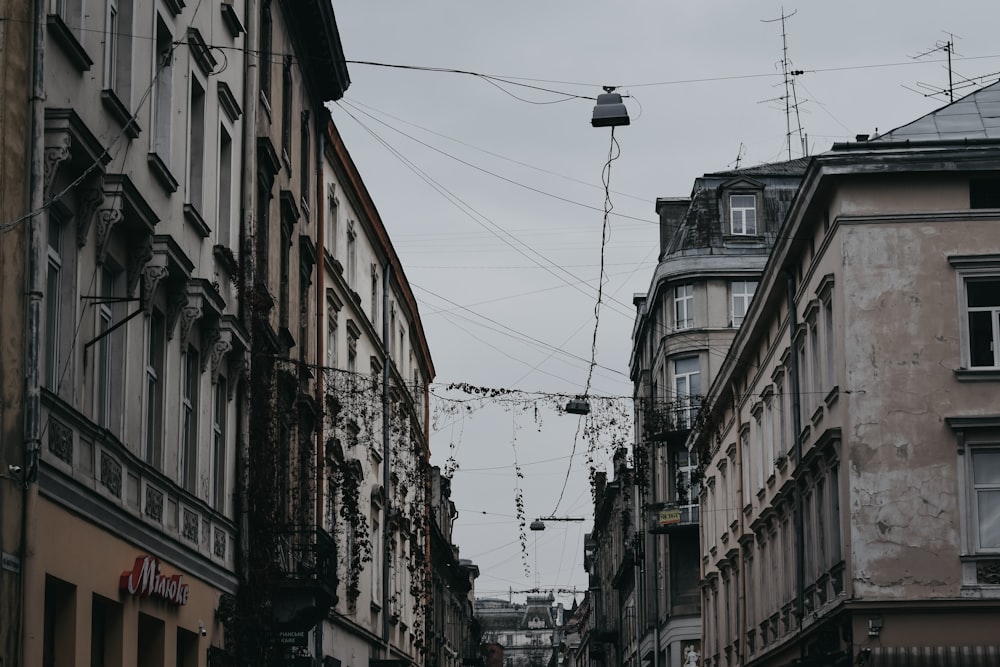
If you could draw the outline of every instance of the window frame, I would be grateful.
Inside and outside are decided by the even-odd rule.
[[[738,328],[742,323],[745,318],[756,291],[759,285],[759,281],[751,280],[733,280],[730,284],[731,297],[730,304],[730,323],[733,328]],[[742,314],[737,317],[737,305],[738,299],[742,306]],[[741,286],[741,291],[737,292],[737,286]]]
[[[213,388],[212,425],[212,505],[218,512],[226,512],[227,455],[228,395],[228,381],[225,375],[219,375]]]
[[[729,193],[730,234],[734,236],[754,236],[758,235],[757,226],[757,195],[754,193]],[[737,206],[735,200],[738,198],[747,198],[753,200],[753,206]],[[752,220],[748,222],[747,217],[747,211],[752,212]],[[740,212],[739,219],[740,225],[737,229],[737,212]]]
[[[992,320],[994,366],[972,366],[972,342],[969,318],[968,283],[991,279],[1000,280],[1000,253],[990,255],[969,255],[948,257],[948,261],[955,270],[957,285],[956,307],[959,327],[960,347],[960,367],[955,371],[959,380],[968,379],[1000,380],[1000,307],[976,307],[976,312],[993,310],[995,314]]]
[[[165,370],[166,344],[165,317],[154,307],[146,317],[145,328],[145,353],[143,399],[143,460],[158,470],[163,470],[163,390],[166,383]]]
[[[693,283],[687,283],[682,285],[676,285],[674,288],[673,297],[674,331],[678,331],[690,329],[694,327],[693,307],[694,289]],[[681,311],[683,311],[683,317],[681,317]]]
[[[178,478],[181,487],[192,493],[196,492],[198,461],[198,428],[200,365],[198,349],[190,345],[183,354],[181,364],[180,402],[181,410],[180,433],[178,459]]]

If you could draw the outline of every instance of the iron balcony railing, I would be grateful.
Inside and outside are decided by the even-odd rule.
[[[696,423],[701,408],[703,397],[699,395],[682,395],[673,400],[653,399],[648,398],[643,401],[643,412],[642,416],[644,437],[648,441],[664,441],[675,435],[686,432],[693,428]]]
[[[338,585],[335,541],[332,536],[320,527],[307,525],[286,525],[278,528],[277,573],[282,580],[304,584],[313,583],[335,594]]]

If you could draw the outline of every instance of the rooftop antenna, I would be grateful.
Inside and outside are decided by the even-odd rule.
[[[947,96],[949,103],[954,101],[954,93],[970,87],[983,85],[987,80],[995,79],[1000,72],[994,72],[988,74],[966,77],[954,71],[952,64],[953,55],[956,55],[955,46],[955,39],[961,37],[954,34],[945,32],[949,39],[943,42],[939,40],[932,49],[911,57],[915,59],[922,58],[942,50],[947,54],[948,84],[947,89],[921,82],[915,83],[919,89],[902,86],[925,97]]]
[[[803,134],[794,77],[803,74],[803,70],[791,70],[788,55],[787,33],[785,21],[797,14],[797,9],[786,15],[782,6],[782,12],[779,18],[760,21],[766,23],[781,22],[782,28],[782,38],[783,46],[781,62],[785,94],[774,101],[784,101],[786,121],[786,138],[788,159],[792,160],[792,151],[791,138],[792,134],[791,117],[794,110],[797,131],[800,147],[803,156],[808,155],[808,148]]]
[[[730,163],[730,166],[733,166],[737,171],[740,167],[741,161],[745,151],[745,145],[742,141],[739,147],[737,156],[734,162]]]

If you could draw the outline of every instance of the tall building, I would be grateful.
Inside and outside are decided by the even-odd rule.
[[[485,645],[499,647],[502,651],[504,667],[541,667],[549,665],[556,655],[562,641],[563,611],[562,603],[555,603],[553,594],[528,594],[524,603],[517,603],[505,600],[482,598],[475,600],[475,613],[482,630],[482,640]]]
[[[839,145],[812,159],[778,237],[745,320],[706,397],[703,416],[689,440],[704,470],[700,491],[703,655],[705,665],[994,665],[1000,658],[995,629],[1000,618],[998,466],[1000,438],[996,396],[1000,365],[1000,139],[995,110],[1000,107],[1000,84],[994,84],[882,136]]]
[[[432,638],[451,654],[471,629],[468,595],[458,589],[431,608],[432,488],[428,436],[428,385],[435,374],[415,299],[374,204],[324,105],[342,96],[350,82],[333,9],[325,0],[192,3],[181,0],[66,0],[51,4],[2,0],[0,67],[0,134],[4,147],[0,177],[0,323],[1,461],[0,490],[0,663],[15,665],[123,665],[424,664]],[[459,578],[470,591],[476,566],[453,558]],[[454,555],[446,529],[437,535],[436,550]]]
[[[755,294],[760,275],[808,162],[801,159],[709,174],[696,179],[690,197],[657,199],[656,210],[660,217],[660,255],[648,292],[634,296],[637,312],[629,361],[637,412],[635,482],[636,506],[642,510],[635,518],[635,539],[641,541],[637,596],[640,664],[660,667],[682,665],[690,651],[701,651],[698,528],[703,525],[698,508],[699,479],[697,458],[689,453],[685,441],[696,421],[703,395],[727,357],[727,352]]]

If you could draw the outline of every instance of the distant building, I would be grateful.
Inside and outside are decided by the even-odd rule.
[[[648,292],[634,296],[637,314],[633,331],[630,369],[638,415],[635,446],[637,507],[643,508],[632,527],[643,546],[637,600],[641,633],[640,664],[659,667],[683,665],[686,652],[700,650],[699,555],[698,461],[686,448],[686,439],[697,418],[703,395],[725,360],[728,349],[753,300],[760,274],[809,161],[803,159],[708,174],[696,179],[690,197],[657,199],[656,210],[660,217],[660,255]]]
[[[562,603],[556,603],[553,595],[528,595],[525,604],[493,599],[476,599],[475,612],[482,631],[482,641],[487,644],[497,644],[503,648],[504,667],[546,667],[557,652],[557,647],[562,643],[563,609]]]
[[[778,237],[740,331],[720,365],[690,442],[703,471],[700,493],[703,655],[706,667],[759,666],[1000,665],[997,631],[1000,617],[1000,241],[1000,84],[994,84],[883,136],[838,145],[812,159]]]

